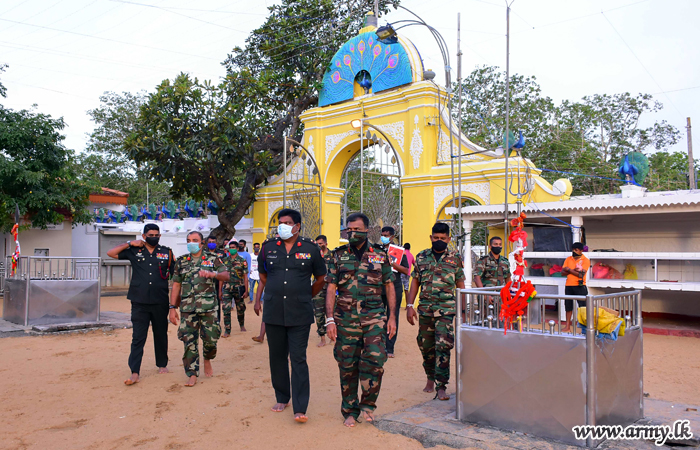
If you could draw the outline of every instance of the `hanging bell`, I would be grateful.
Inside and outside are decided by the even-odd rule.
[[[307,164],[310,168],[312,166],[312,162],[310,158],[307,160]],[[306,159],[305,156],[304,159]]]
[[[378,142],[378,139],[376,133],[372,135],[372,141],[374,142]]]
[[[371,133],[368,129],[366,133],[366,138],[367,140],[371,140]]]
[[[313,176],[314,175],[317,175],[318,174],[318,170],[315,166],[312,171]]]
[[[301,158],[302,160],[306,160],[307,158],[307,156],[305,152],[302,152],[301,154]]]
[[[387,154],[389,154],[390,150],[389,146],[385,144],[384,147],[384,152]]]
[[[395,156],[392,156],[391,162],[393,163],[391,164],[396,164],[397,161]]]

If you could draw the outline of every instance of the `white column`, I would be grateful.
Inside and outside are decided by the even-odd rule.
[[[473,226],[472,220],[464,219],[463,222],[463,229],[466,236],[464,245],[463,249],[464,253],[463,256],[465,279],[465,287],[469,289],[472,285],[472,274],[471,245],[471,233]]]
[[[582,241],[581,240],[581,232],[580,228],[572,228],[572,235],[573,243]],[[583,217],[579,216],[572,216],[571,219],[571,224],[576,227],[581,227],[583,224]]]

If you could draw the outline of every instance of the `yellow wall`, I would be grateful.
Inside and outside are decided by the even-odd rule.
[[[350,122],[355,119],[362,119],[382,129],[397,154],[402,172],[401,182],[403,191],[403,242],[411,242],[416,251],[429,246],[428,235],[442,208],[451,201],[451,170],[449,154],[449,127],[439,118],[438,95],[444,109],[445,94],[432,83],[423,81],[392,90],[364,96],[339,104],[308,110],[301,116],[305,129],[303,144],[315,157],[323,187],[322,198],[322,223],[321,233],[327,235],[330,249],[339,244],[340,234],[341,203],[343,191],[340,187],[341,178],[347,163],[360,149],[360,132],[351,127]],[[462,172],[462,196],[472,198],[483,204],[495,204],[504,202],[504,189],[505,159],[492,152],[463,157]],[[253,213],[256,228],[267,230],[271,214],[282,206],[282,176],[270,180],[269,185],[259,190]],[[570,186],[564,194],[556,195],[551,192],[551,185],[539,177],[539,171],[527,160],[513,156],[509,163],[511,169],[521,163],[521,182],[525,185],[525,167],[529,166],[532,179],[538,179],[543,188],[536,184],[526,199],[542,202],[567,199],[571,191]],[[482,149],[462,137],[461,152],[469,154]],[[453,154],[460,154],[460,141],[456,135],[453,140]],[[265,236],[254,235],[255,240],[261,240]]]

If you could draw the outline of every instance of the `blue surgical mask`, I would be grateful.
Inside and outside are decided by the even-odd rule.
[[[199,252],[200,250],[200,243],[194,242],[190,242],[188,243],[187,244],[187,249],[191,254],[195,254]]]
[[[281,239],[284,240],[290,239],[293,235],[293,226],[291,226],[284,224],[279,224],[278,227],[278,233]]]
[[[207,244],[209,250],[215,250],[217,248],[217,244],[215,242],[211,242]]]
[[[390,243],[391,241],[392,240],[388,237],[383,236],[382,235],[380,239],[382,244],[386,245]]]

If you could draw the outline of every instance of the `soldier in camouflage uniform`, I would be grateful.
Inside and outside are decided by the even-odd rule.
[[[222,337],[229,337],[231,330],[231,314],[233,303],[236,307],[238,323],[241,331],[246,331],[244,324],[246,307],[245,302],[247,295],[247,291],[248,281],[247,277],[248,271],[248,265],[246,260],[238,254],[238,244],[234,238],[229,243],[229,252],[227,256],[222,258],[230,275],[230,281],[222,284],[221,293],[225,332]]]
[[[464,278],[463,263],[459,253],[446,249],[451,239],[449,225],[437,222],[433,227],[431,237],[432,247],[417,254],[412,275],[413,279],[407,300],[407,320],[413,326],[418,315],[419,330],[417,341],[423,357],[423,367],[427,377],[427,383],[423,392],[432,392],[436,388],[439,400],[449,400],[446,390],[450,374],[450,354],[454,344],[454,319],[456,312],[455,288],[464,289]],[[413,304],[420,288],[419,304],[416,312]]]
[[[364,214],[356,213],[347,218],[350,244],[336,248],[332,253],[327,276],[326,325],[329,338],[335,340],[334,355],[339,366],[342,398],[341,412],[345,419],[344,424],[349,427],[354,426],[360,413],[367,422],[372,422],[384,370],[383,366],[387,359],[384,334],[386,323],[389,337],[393,337],[396,331],[396,301],[392,284],[394,280],[388,255],[378,246],[369,244],[367,237],[369,219]],[[382,286],[386,286],[389,308],[389,320],[387,325],[386,310],[382,302]],[[359,402],[357,398],[358,384],[363,393]]]
[[[327,283],[326,282],[320,292],[313,298],[315,319],[316,319],[317,332],[321,339],[319,344],[316,346],[321,347],[326,346],[325,334],[326,336],[326,328],[325,324],[326,314],[325,307],[327,287]],[[331,253],[327,248],[327,239],[325,235],[320,235],[316,238],[316,242],[320,249],[327,268],[328,267],[331,259]]]
[[[502,239],[499,237],[492,237],[489,242],[490,246],[490,253],[479,259],[474,268],[474,281],[477,287],[502,286],[506,284],[510,279],[511,275],[509,262],[504,256],[500,256],[502,249]]]
[[[217,254],[202,250],[203,236],[196,230],[187,235],[187,245],[189,253],[178,258],[173,269],[173,284],[170,297],[170,311],[169,316],[171,323],[177,325],[178,319],[177,309],[179,305],[182,316],[178,330],[178,337],[184,344],[183,366],[189,379],[186,386],[195,386],[199,373],[199,359],[198,342],[200,334],[202,338],[205,375],[209,377],[214,376],[210,361],[216,357],[218,340],[221,331],[217,318],[218,307],[214,279],[224,282],[229,281],[229,275],[224,264]]]

